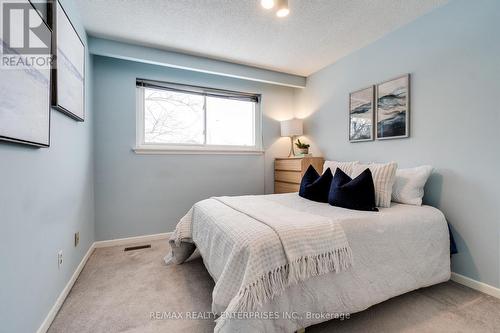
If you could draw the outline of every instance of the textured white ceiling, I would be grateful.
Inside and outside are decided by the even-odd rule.
[[[408,23],[423,14],[449,1],[447,0],[289,0],[290,14],[287,18],[277,18],[272,11],[266,11],[260,5],[260,0],[76,0],[86,28],[91,35],[192,54],[306,76],[332,63],[353,51]]]

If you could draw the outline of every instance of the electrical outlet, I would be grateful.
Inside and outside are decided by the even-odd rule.
[[[77,247],[79,243],[80,237],[79,232],[76,232],[74,235],[74,246]]]
[[[61,249],[58,253],[58,267],[60,270],[63,264],[63,252]]]

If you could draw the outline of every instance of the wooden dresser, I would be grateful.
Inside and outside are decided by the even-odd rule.
[[[274,193],[281,193],[298,192],[299,190],[301,180],[303,175],[309,166],[312,165],[321,175],[324,161],[323,157],[302,157],[298,158],[276,158],[274,166],[275,172],[274,181]]]

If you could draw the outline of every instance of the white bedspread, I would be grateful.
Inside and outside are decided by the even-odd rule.
[[[231,263],[231,267],[220,267],[226,268],[224,276],[217,282],[224,286],[230,285],[234,288],[217,288],[218,298],[232,298],[225,310],[225,315],[218,319],[216,330],[223,326],[228,314],[246,313],[258,310],[258,307],[284,292],[289,286],[316,276],[348,269],[352,262],[351,251],[341,225],[330,218],[296,210],[292,210],[267,196],[257,195],[250,196],[216,197],[206,200],[211,206],[217,206],[216,202],[222,204],[218,219],[223,219],[229,213],[234,221],[245,227],[238,227],[246,232],[233,234],[233,246],[224,263]],[[175,246],[187,238],[192,237],[198,248],[212,247],[211,240],[205,237],[196,237],[192,230],[197,229],[199,235],[206,235],[210,231],[204,229],[210,223],[195,224],[195,217],[201,203],[197,203],[179,223],[173,236],[172,257],[176,262],[182,262],[185,256],[176,251]],[[257,238],[255,231],[264,233]],[[218,261],[210,265],[217,265]],[[220,226],[224,229],[226,224]]]
[[[349,210],[307,200],[293,194],[267,195],[266,199],[288,206],[291,211],[310,213],[338,221],[343,228],[352,251],[353,261],[352,267],[347,271],[316,276],[287,288],[283,294],[275,296],[272,300],[259,306],[257,315],[272,319],[256,318],[249,320],[238,318],[224,318],[216,329],[222,332],[291,332],[324,321],[338,313],[353,313],[390,298],[415,289],[446,281],[450,276],[449,237],[445,219],[440,210],[427,206],[414,206],[394,204],[389,208],[383,208],[378,212],[364,212]],[[278,237],[265,223],[257,224],[248,216],[214,199],[208,199],[196,204],[192,213],[192,237],[202,256],[207,269],[216,282],[213,294],[212,310],[219,313],[224,312],[237,292],[245,273],[241,268],[242,262],[232,262],[236,257],[238,261],[249,259],[244,256],[248,248],[237,240],[244,238],[249,242],[253,239],[266,239],[263,243],[271,251],[276,247],[282,246]],[[233,256],[233,251],[240,251],[238,256]]]

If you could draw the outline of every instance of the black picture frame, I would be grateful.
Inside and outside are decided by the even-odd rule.
[[[52,70],[52,107],[61,112],[78,121],[83,122],[85,118],[85,60],[86,52],[85,45],[59,0],[55,0],[50,2],[49,19],[51,23],[53,36],[52,48],[52,52],[55,57],[56,64]],[[73,33],[77,38],[82,47],[81,54],[82,68],[81,77],[81,112],[76,112],[70,107],[62,101],[62,97],[61,88],[67,85],[60,82],[60,75],[63,71],[67,71],[67,68],[63,66],[63,55],[60,51],[59,39],[58,41],[60,25],[58,23],[58,12],[66,18]],[[72,59],[64,59],[69,61]]]
[[[33,7],[38,11],[39,15],[46,24],[47,25],[52,29],[51,22],[50,24],[49,17],[50,17],[49,12],[51,9],[51,4],[52,0],[29,0]]]
[[[47,122],[46,126],[47,134],[45,142],[37,141],[30,140],[19,137],[10,136],[1,134],[2,129],[0,125],[0,140],[18,144],[21,144],[31,146],[38,148],[46,148],[50,147],[51,131],[51,101],[52,79],[52,67],[49,70],[48,80],[49,80],[47,88],[48,101],[46,111]],[[46,27],[49,34],[51,38],[51,51],[53,48],[53,37],[52,30],[42,15],[40,15],[40,11],[35,6],[32,1],[28,0],[26,2],[30,4],[34,10],[35,9],[42,20],[42,24]],[[48,54],[52,56],[52,52]]]

